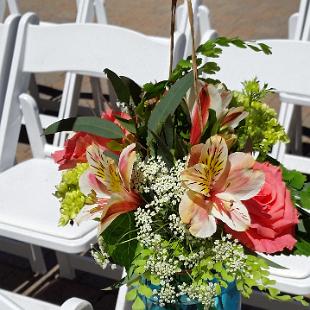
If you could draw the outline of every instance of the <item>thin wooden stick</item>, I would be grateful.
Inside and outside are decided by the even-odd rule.
[[[177,0],[172,0],[171,5],[171,21],[170,38],[170,61],[169,72],[169,76],[170,78],[172,73],[173,67],[173,63],[174,45],[174,40],[175,22],[175,14],[176,10]]]
[[[194,86],[196,93],[197,102],[198,106],[198,113],[201,130],[203,129],[202,122],[202,116],[200,100],[199,95],[198,71],[197,63],[196,50],[195,37],[195,33],[193,15],[192,2],[191,0],[187,0],[188,13],[190,28],[191,28],[192,48],[192,64],[194,79]]]

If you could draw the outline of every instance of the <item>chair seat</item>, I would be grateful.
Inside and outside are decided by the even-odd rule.
[[[271,275],[270,278],[276,281],[275,287],[281,291],[292,294],[303,295],[310,295],[310,257],[299,255],[269,255],[259,254],[262,256],[285,268],[278,268],[270,267],[269,271]]]
[[[305,256],[301,255],[286,255],[283,254],[279,255],[261,255],[285,268],[278,268],[270,267],[270,272],[272,275],[296,279],[302,279],[310,277],[310,257]]]
[[[59,203],[57,198],[52,195],[55,190],[55,185],[58,184],[62,174],[57,170],[57,166],[51,159],[41,159],[35,158],[30,160],[23,162],[7,170],[0,174],[0,227],[1,235],[22,241],[30,242],[36,245],[48,247],[67,252],[63,247],[74,247],[83,243],[87,240],[95,240],[96,234],[96,224],[90,221],[86,221],[78,225],[62,227],[58,227],[59,214]]]

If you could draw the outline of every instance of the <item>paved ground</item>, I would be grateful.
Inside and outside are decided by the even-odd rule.
[[[213,27],[217,30],[220,35],[229,36],[239,36],[245,39],[272,38],[287,38],[287,21],[289,16],[298,9],[299,0],[233,0],[205,0],[204,2],[210,8]],[[170,1],[164,0],[107,0],[107,15],[110,23],[124,26],[153,35],[168,36],[169,31]],[[56,274],[33,295],[38,298],[60,304],[67,298],[75,295],[92,301],[96,309],[113,309],[115,293],[107,293],[99,290],[107,284],[105,280],[84,274],[80,274],[77,280],[73,281],[60,279]],[[37,12],[41,19],[56,22],[67,22],[74,21],[75,11],[74,0],[57,0],[53,1],[30,0],[21,2],[21,12],[32,11]],[[36,279],[25,260],[9,255],[0,254],[0,287],[6,289],[13,290]],[[39,81],[55,87],[61,87],[63,80],[63,75],[51,75],[47,77],[39,76]],[[19,162],[31,156],[28,145],[20,144],[17,158]],[[50,267],[55,266],[55,258],[52,252],[46,252]]]

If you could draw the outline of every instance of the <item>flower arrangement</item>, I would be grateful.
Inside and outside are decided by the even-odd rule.
[[[171,73],[168,80],[145,84],[142,88],[128,77],[118,76],[107,68],[105,71],[114,88],[119,100],[119,111],[106,111],[99,117],[81,117],[59,121],[46,129],[46,135],[68,129],[76,132],[65,144],[64,150],[54,153],[53,157],[63,172],[62,179],[55,192],[60,201],[60,226],[92,218],[98,222],[98,247],[91,250],[96,262],[105,269],[110,262],[125,267],[128,275],[118,285],[128,283],[127,299],[133,302],[133,309],[144,309],[149,301],[163,307],[194,301],[202,308],[208,309],[216,305],[218,297],[231,287],[246,297],[250,296],[254,287],[267,293],[270,298],[281,300],[293,299],[307,304],[302,296],[281,295],[269,278],[268,261],[261,257],[258,252],[270,254],[286,251],[309,255],[309,244],[296,224],[309,221],[303,210],[309,208],[310,188],[304,176],[297,172],[286,169],[267,154],[276,142],[288,142],[288,137],[277,121],[275,112],[262,101],[272,91],[265,85],[261,86],[256,79],[245,82],[243,92],[232,92],[221,82],[210,77],[221,68],[209,59],[219,57],[224,46],[232,45],[270,54],[270,49],[264,44],[246,43],[239,39],[229,39],[221,37],[207,42],[197,49],[197,57],[182,60]],[[203,64],[201,56],[206,56],[209,60]]]

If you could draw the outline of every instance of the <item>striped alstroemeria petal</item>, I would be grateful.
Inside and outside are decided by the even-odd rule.
[[[208,203],[205,199],[203,195],[197,194],[188,190],[183,196],[180,203],[179,208],[179,212],[182,222],[190,225],[189,229],[190,233],[196,237],[205,238],[212,236],[216,230],[216,222],[215,218],[211,214],[211,209]]]
[[[209,173],[208,172],[208,168],[206,165],[202,164],[199,163],[185,170],[181,175],[181,179],[184,186],[193,191],[202,194],[209,197],[209,193],[211,189],[211,186],[210,186],[212,179]]]
[[[93,144],[87,148],[87,159],[90,166],[90,169],[100,182],[102,182],[107,188],[109,192],[120,192],[122,189],[121,180],[114,160],[105,155],[103,150],[96,144]]]
[[[226,224],[232,229],[236,231],[245,231],[249,227],[251,222],[249,214],[247,209],[240,200],[239,200],[231,194],[223,192],[217,194],[213,201],[213,207],[211,213],[212,215]]]
[[[119,160],[118,167],[120,175],[124,185],[127,190],[130,190],[131,186],[130,184],[131,182],[131,176],[133,168],[134,163],[136,159],[136,151],[134,151],[136,145],[137,144],[133,143],[124,148],[120,155]]]
[[[208,172],[208,179],[210,179],[210,185],[214,185],[221,175],[225,169],[227,163],[228,153],[228,149],[224,138],[220,136],[216,135],[208,139],[205,144],[201,151],[199,162],[207,166],[206,174]]]
[[[255,162],[254,158],[250,154],[246,154],[241,152],[237,152],[229,155],[229,159],[231,166],[231,168],[226,182],[227,186],[224,192],[231,193],[235,197],[240,200],[246,200],[251,198],[258,194],[262,187],[265,181],[264,174],[263,172],[256,170],[254,172],[252,168]]]

